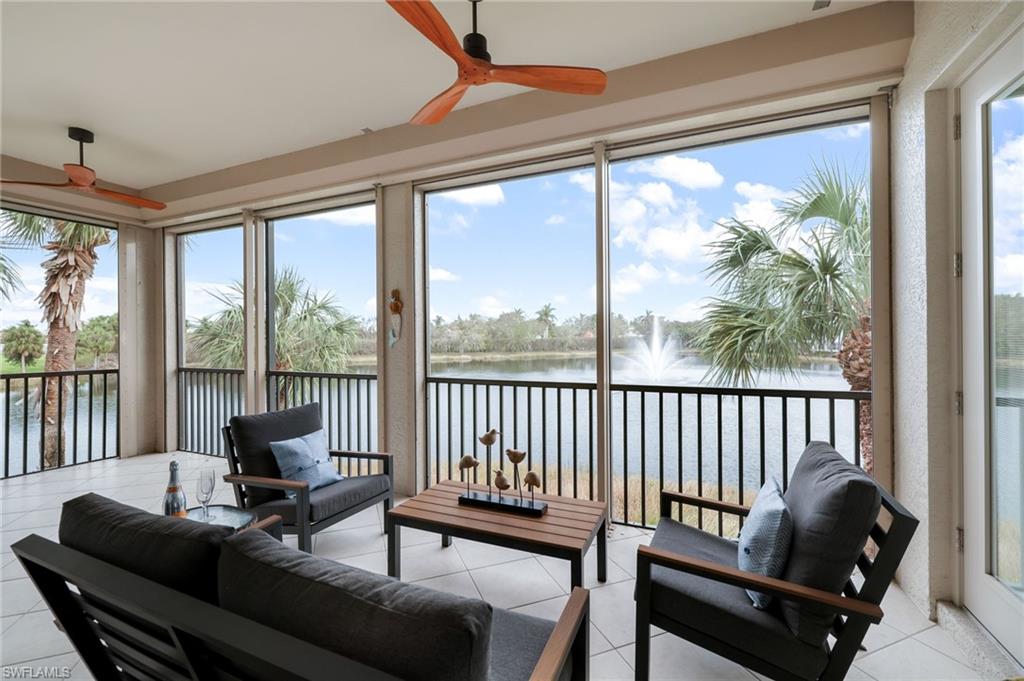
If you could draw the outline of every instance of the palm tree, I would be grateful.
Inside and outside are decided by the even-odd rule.
[[[23,320],[20,324],[12,326],[2,332],[3,348],[4,356],[12,362],[20,362],[22,374],[26,372],[26,366],[42,356],[44,349],[44,335],[28,320]]]
[[[38,298],[43,310],[43,317],[48,326],[46,355],[44,372],[68,371],[74,368],[78,332],[81,327],[81,315],[87,281],[92,277],[98,257],[97,249],[113,241],[113,231],[97,226],[60,220],[13,211],[3,211],[0,215],[0,244],[5,249],[28,249],[41,247],[52,255],[41,264],[45,273],[43,286]],[[64,437],[58,437],[63,428],[63,415],[58,414],[58,390],[64,390],[64,381],[50,376],[44,383],[45,402],[41,418],[46,425],[43,449],[43,464],[45,468],[62,465],[64,458]],[[8,300],[13,291],[21,287],[20,276],[12,261],[6,260],[0,264],[0,296]]]
[[[726,234],[708,247],[712,261],[707,270],[722,293],[708,304],[696,343],[711,364],[710,377],[723,384],[747,384],[761,371],[795,372],[802,356],[824,350],[835,351],[844,377],[853,390],[871,390],[870,227],[868,197],[863,177],[855,177],[831,162],[817,165],[792,196],[781,204],[779,224],[766,227],[731,219],[719,224]],[[866,471],[873,470],[871,414],[870,401],[860,405],[861,452]]]
[[[546,303],[541,309],[537,311],[537,321],[541,323],[544,327],[544,338],[549,338],[551,334],[551,331],[555,324],[557,319],[554,313],[555,309],[550,303]]]
[[[342,309],[330,293],[319,294],[293,269],[287,268],[278,272],[275,278],[274,336],[275,340],[275,371],[304,371],[330,373],[344,371],[359,334],[359,320]],[[226,292],[209,291],[222,305],[221,311],[190,324],[187,339],[190,357],[204,366],[216,368],[238,368],[244,364],[244,337],[243,288],[241,282],[234,282]],[[281,381],[281,392],[287,389],[288,381]]]

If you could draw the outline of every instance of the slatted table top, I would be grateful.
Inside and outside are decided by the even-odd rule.
[[[535,518],[475,507],[458,505],[458,496],[467,490],[465,484],[454,481],[442,481],[389,511],[396,522],[402,524],[403,519],[434,525],[441,531],[445,527],[459,527],[493,538],[506,538],[561,549],[586,551],[604,520],[605,506],[601,502],[538,494],[534,498],[547,502],[548,510],[542,517]],[[487,486],[471,485],[472,490],[487,491]]]

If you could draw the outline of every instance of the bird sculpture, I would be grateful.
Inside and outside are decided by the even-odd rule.
[[[519,480],[519,476],[518,465],[527,457],[527,452],[508,448],[510,449],[506,449],[506,455],[511,463],[513,464],[513,488],[519,492],[520,500],[522,500],[522,491]]]
[[[480,436],[479,437],[479,441],[484,445],[488,447],[492,446],[497,441],[497,437],[502,434],[497,430],[493,428],[488,431]]]
[[[471,455],[467,454],[460,459],[458,463],[458,467],[466,481],[468,495],[470,491],[470,479],[469,471],[474,470],[479,466],[479,461]]]
[[[494,479],[493,481],[498,490],[498,498],[500,504],[502,491],[509,489],[511,486],[503,471],[499,469],[495,469],[494,474]]]
[[[541,481],[537,473],[533,471],[528,471],[524,477],[523,480],[524,485],[529,488],[531,495],[531,504],[535,499],[535,489],[541,485]]]

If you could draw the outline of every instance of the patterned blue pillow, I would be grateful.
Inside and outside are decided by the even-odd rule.
[[[310,491],[341,480],[345,477],[337,472],[334,461],[329,455],[325,431],[321,429],[305,435],[287,440],[268,443],[284,479],[299,481],[308,481]],[[295,492],[289,491],[285,493],[290,498],[295,496]]]
[[[743,525],[738,542],[738,569],[776,578],[782,574],[788,558],[793,529],[793,521],[777,479],[773,478],[766,482],[759,492]],[[747,589],[748,594],[756,608],[765,610],[771,601],[771,595]]]

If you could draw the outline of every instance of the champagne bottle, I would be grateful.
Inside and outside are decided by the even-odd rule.
[[[179,467],[176,461],[170,462],[170,477],[164,498],[164,514],[169,516],[186,517],[187,513],[187,504],[185,494],[179,479]]]

